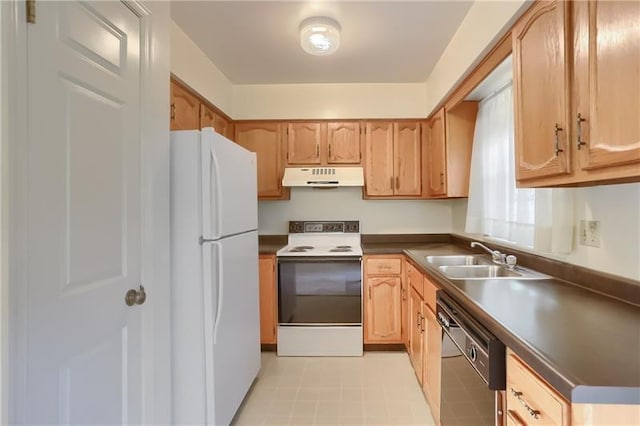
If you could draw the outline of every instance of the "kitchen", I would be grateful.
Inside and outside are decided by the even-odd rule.
[[[431,115],[475,66],[525,10],[530,5],[519,3],[490,3],[478,2],[459,13],[459,29],[450,32],[450,42],[444,44],[438,60],[425,83],[285,84],[232,84],[216,66],[215,58],[208,58],[179,25],[177,15],[171,23],[171,71],[173,76],[184,83],[233,121],[278,120],[286,121],[357,120],[386,120],[400,123],[403,119],[423,120]],[[289,233],[289,221],[326,221],[359,220],[365,258],[376,253],[367,250],[367,244],[383,244],[384,235],[464,234],[468,205],[466,198],[417,199],[364,199],[361,188],[314,189],[308,188],[293,188],[271,198],[282,196],[283,200],[259,200],[259,232],[262,237],[281,238]],[[638,219],[639,215],[638,184],[627,183],[572,189],[574,208],[571,221],[578,232],[580,221],[596,222],[597,248],[580,244],[576,232],[572,252],[553,255],[554,259],[621,277],[617,282],[637,282],[640,277],[638,270]],[[403,275],[406,263],[416,269],[419,276],[433,276],[431,269],[401,250],[392,254],[403,265],[398,276]],[[497,245],[507,253],[518,252],[518,259],[526,259],[527,250],[520,251],[513,247]],[[398,240],[400,246],[413,247],[420,245],[413,241],[408,245]],[[560,399],[567,399],[566,393]]]

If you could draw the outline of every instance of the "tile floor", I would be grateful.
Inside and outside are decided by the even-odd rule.
[[[254,425],[414,425],[426,426],[434,424],[429,407],[425,400],[407,354],[402,352],[367,352],[363,357],[351,358],[316,357],[277,357],[275,353],[265,352],[262,356],[262,370],[253,387],[239,411],[233,424],[237,426]]]

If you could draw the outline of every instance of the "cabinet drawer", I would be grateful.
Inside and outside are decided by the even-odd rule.
[[[423,293],[424,300],[427,305],[432,311],[432,312],[436,312],[436,292],[438,288],[427,276],[423,276]]]
[[[545,383],[518,358],[510,351],[507,358],[507,377],[506,381],[507,407],[509,413],[515,413],[514,419],[520,419],[528,424],[561,425],[567,424],[569,407],[567,402],[550,387]]]
[[[366,275],[400,275],[401,271],[401,259],[397,258],[367,258],[366,263]]]
[[[421,298],[424,298],[423,281],[423,275],[416,267],[409,263],[408,266],[407,277],[409,286],[414,288]]]

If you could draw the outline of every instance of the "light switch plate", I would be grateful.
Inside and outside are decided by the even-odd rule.
[[[596,220],[580,220],[580,244],[585,246],[596,247],[600,247],[600,222]]]

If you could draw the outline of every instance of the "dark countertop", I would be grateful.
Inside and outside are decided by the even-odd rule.
[[[537,280],[502,279],[498,280],[449,280],[424,258],[428,255],[480,254],[466,247],[468,242],[447,234],[427,235],[418,234],[409,236],[362,235],[363,254],[406,254],[445,291],[526,362],[542,377],[572,403],[615,404],[640,404],[640,307],[622,300],[637,301],[640,288],[633,280],[612,278],[607,275],[552,261],[535,263],[536,257],[517,252],[518,263],[552,276],[573,277],[584,285],[591,280],[596,291],[556,278]],[[273,254],[286,244],[286,235],[260,236],[260,253]],[[610,288],[617,289],[620,300],[598,292]]]
[[[274,254],[281,248],[287,245],[287,235],[259,235],[259,254]]]
[[[472,252],[454,244],[433,244],[409,249],[404,252],[451,296],[516,353],[568,400],[574,403],[640,404],[640,307],[613,298],[558,279],[530,280],[507,279],[493,280],[449,280],[425,260],[425,255],[467,254]]]

